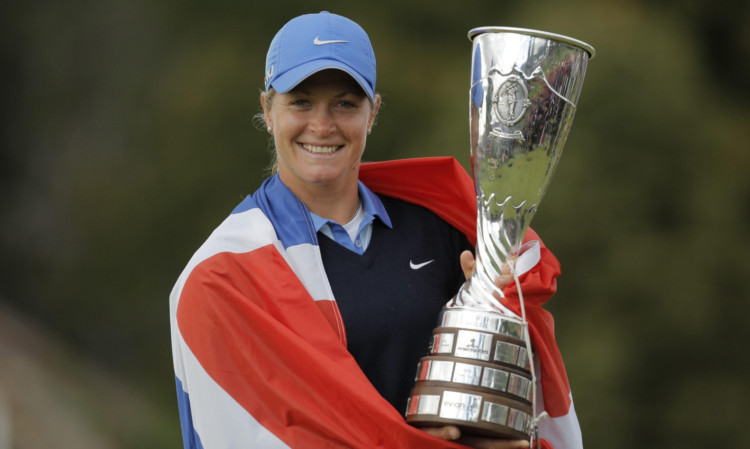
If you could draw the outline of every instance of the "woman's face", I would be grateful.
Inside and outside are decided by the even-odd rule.
[[[309,77],[292,90],[283,94],[275,93],[270,99],[265,95],[261,97],[266,120],[273,133],[279,165],[279,174],[285,185],[295,192],[320,186],[340,188],[350,188],[351,184],[356,185],[360,160],[364,150],[368,131],[373,124],[380,99],[376,96],[374,107],[355,80],[341,70],[323,70]]]

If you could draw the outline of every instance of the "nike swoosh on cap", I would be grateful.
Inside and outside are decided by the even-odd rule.
[[[414,264],[410,259],[410,265],[411,269],[416,270],[417,270],[429,264],[434,261],[434,259],[422,263],[416,264]]]
[[[321,41],[318,36],[316,36],[313,42],[316,45],[323,45],[335,43],[347,43],[350,41],[342,40],[325,40]]]

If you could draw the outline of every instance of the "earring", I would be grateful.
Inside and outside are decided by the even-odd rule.
[[[370,135],[372,131],[372,129],[370,128],[367,129],[367,134]]]
[[[273,134],[273,132],[271,131],[273,131],[271,126],[269,126],[267,127],[267,131],[269,134]]]

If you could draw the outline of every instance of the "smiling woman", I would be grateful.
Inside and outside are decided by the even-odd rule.
[[[371,448],[458,447],[459,443],[497,449],[528,446],[529,442],[463,438],[457,426],[421,430],[408,425],[403,417],[418,361],[425,354],[439,312],[465,281],[473,265],[471,250],[476,230],[476,199],[471,178],[453,158],[435,158],[362,164],[361,159],[381,102],[375,91],[376,69],[374,53],[367,34],[358,24],[338,15],[325,12],[294,18],[274,38],[267,54],[265,89],[260,98],[265,125],[273,137],[279,169],[233,211],[196,253],[176,283],[170,299],[173,355],[185,448],[262,447],[266,448],[309,447]],[[555,258],[543,248],[541,260],[521,281],[545,299],[553,294],[559,267]]]
[[[344,71],[332,69],[326,69],[310,76],[289,92],[276,94],[272,102],[267,100],[270,94],[266,92],[260,96],[267,125],[274,138],[281,181],[301,200],[307,205],[311,212],[339,223],[347,223],[358,209],[357,183],[360,160],[365,149],[366,137],[373,124],[380,102],[379,94],[371,101],[356,81]]]

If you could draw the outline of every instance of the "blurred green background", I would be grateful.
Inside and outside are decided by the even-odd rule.
[[[169,339],[168,294],[189,257],[229,211],[265,177],[269,158],[268,134],[252,125],[263,78],[265,52],[275,32],[293,16],[325,9],[350,17],[368,30],[378,58],[378,87],[385,102],[365,154],[367,161],[431,155],[454,155],[468,168],[468,97],[471,45],[465,34],[473,27],[495,25],[533,28],[572,36],[596,46],[563,158],[533,225],[564,265],[558,292],[549,307],[556,317],[558,339],[568,370],[586,447],[592,448],[662,447],[667,448],[749,447],[750,351],[744,348],[749,339],[750,157],[750,9],[747,2],[663,1],[535,2],[388,0],[364,4],[349,1],[305,2],[90,0],[6,2],[0,9],[4,117],[0,173],[0,449],[40,447],[181,448]]]

